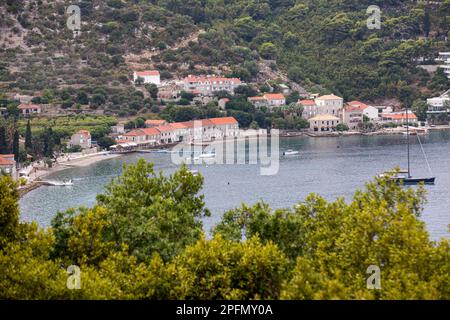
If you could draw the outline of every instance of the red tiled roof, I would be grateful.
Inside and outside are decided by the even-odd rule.
[[[302,104],[300,105],[308,106],[312,106],[316,104],[314,100],[299,100],[298,103]]]
[[[184,124],[180,122],[177,122],[173,123],[168,124],[175,129],[182,129],[186,128],[186,124],[185,126]]]
[[[126,136],[140,136],[145,135],[145,131],[144,133],[143,130],[139,129],[135,130],[133,130],[123,135]]]
[[[0,154],[0,157],[5,158],[14,158],[15,155],[13,154]]]
[[[394,120],[406,120],[406,117],[407,119],[406,113],[395,113],[391,114],[382,114],[381,116],[382,118],[386,118]],[[413,113],[408,113],[408,119],[417,119],[417,116]]]
[[[285,98],[286,97],[282,94],[278,93],[269,94],[271,93],[267,93],[263,95],[265,96],[264,97],[268,100],[284,100]]]
[[[80,130],[76,133],[83,135],[90,136],[90,132],[86,130]]]
[[[175,129],[171,126],[169,125],[165,125],[156,127],[155,128],[161,132],[169,132],[174,130]]]
[[[369,107],[368,105],[362,102],[358,101],[353,101],[346,103],[351,106],[359,108],[361,110],[363,110],[367,108],[368,107]]]
[[[216,125],[232,124],[236,124],[238,123],[236,119],[233,117],[223,117],[221,118],[212,118],[208,120],[212,121],[210,122]]]
[[[165,120],[157,119],[152,119],[151,120],[147,120],[146,119],[145,124],[160,125],[162,125],[167,122]]]
[[[141,130],[139,130],[145,133],[145,135],[159,135],[160,133],[160,131],[156,128],[146,128]]]
[[[25,109],[40,109],[41,107],[40,105],[34,104],[21,104],[17,107],[22,110]]]
[[[229,78],[214,76],[189,76],[184,79],[185,82],[197,82],[201,83],[210,82],[231,82],[235,84],[240,84],[241,80],[238,78]]]
[[[192,128],[195,126],[209,126],[213,124],[209,119],[202,119],[200,120],[195,120],[183,122],[180,124],[182,124],[188,128]]]
[[[135,71],[136,75],[139,76],[155,76],[160,75],[159,71],[157,70],[148,70],[144,71]]]

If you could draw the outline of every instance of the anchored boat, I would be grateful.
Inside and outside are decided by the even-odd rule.
[[[408,164],[407,170],[402,170],[397,173],[392,179],[399,184],[408,185],[416,185],[421,183],[429,185],[434,185],[436,179],[433,175],[428,159],[422,145],[420,138],[418,134],[416,134],[423,154],[429,170],[431,176],[425,177],[413,177],[411,173],[410,156],[410,141],[409,139],[410,133],[408,115],[408,107],[406,110],[406,119],[407,123],[406,126],[407,148],[407,166]]]

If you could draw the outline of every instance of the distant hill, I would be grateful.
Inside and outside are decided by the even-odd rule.
[[[333,92],[347,99],[359,99],[371,101],[394,99],[406,104],[448,88],[448,81],[441,72],[430,73],[416,66],[433,62],[438,51],[449,50],[450,12],[450,1],[426,1],[274,0],[207,0],[123,1],[119,0],[69,1],[34,1],[0,0],[0,92],[14,92],[31,95],[51,91],[59,95],[53,99],[67,106],[96,96],[93,107],[124,115],[140,112],[142,107],[151,108],[153,102],[145,99],[130,82],[131,68],[158,68],[163,78],[180,77],[193,73],[220,73],[230,76],[238,76],[248,82],[262,82],[269,73],[259,74],[270,61],[275,75],[285,76],[309,91]],[[66,8],[74,3],[81,8],[81,33],[76,39],[66,25],[67,17]],[[380,5],[382,24],[380,30],[368,30],[366,9],[371,5]]]

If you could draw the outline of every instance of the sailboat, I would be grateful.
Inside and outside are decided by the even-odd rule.
[[[423,148],[419,135],[417,137],[419,142],[427,164],[430,172],[430,177],[414,177],[411,175],[410,154],[410,142],[409,138],[410,134],[409,125],[409,121],[408,117],[409,111],[406,107],[406,125],[407,147],[407,157],[408,165],[407,170],[402,170],[397,173],[392,179],[399,184],[408,185],[416,185],[422,183],[429,185],[435,185],[435,178],[432,174],[430,166],[426,155]]]

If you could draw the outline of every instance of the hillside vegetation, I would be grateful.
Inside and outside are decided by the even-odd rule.
[[[263,83],[266,79],[259,74],[264,62],[279,75],[285,75],[311,92],[333,92],[347,99],[359,99],[371,101],[398,100],[404,104],[411,104],[415,100],[438,93],[448,87],[448,81],[442,72],[430,73],[417,66],[434,62],[437,52],[448,49],[448,37],[450,29],[450,0],[428,2],[424,1],[278,0],[192,0],[140,1],[108,0],[80,1],[76,3],[81,9],[81,33],[76,39],[66,25],[67,18],[66,9],[73,1],[21,1],[2,0],[0,8],[0,91],[5,92],[18,92],[32,94],[48,89],[65,94],[64,107],[83,102],[85,96],[92,101],[91,108],[101,108],[110,113],[125,115],[150,110],[156,102],[135,89],[130,80],[132,68],[158,68],[163,79],[198,73],[221,73],[227,76],[239,76],[245,81]],[[371,5],[381,6],[382,24],[380,30],[369,30],[366,24],[368,16],[366,10]]]

